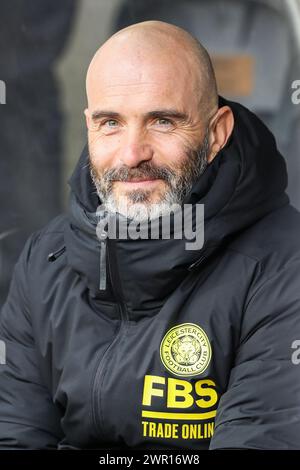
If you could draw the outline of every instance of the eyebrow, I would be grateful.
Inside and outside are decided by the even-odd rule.
[[[162,116],[170,118],[177,120],[188,120],[187,114],[180,112],[174,109],[163,108],[165,109],[159,109],[147,112],[143,115],[145,119],[162,117]],[[122,114],[114,111],[106,110],[95,110],[92,114],[92,120],[96,121],[104,117],[109,117],[113,119],[122,118]]]

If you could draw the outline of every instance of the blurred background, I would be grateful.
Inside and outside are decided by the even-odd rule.
[[[0,308],[6,297],[13,267],[29,234],[41,227],[65,208],[68,191],[67,181],[86,141],[86,132],[83,111],[86,105],[85,88],[85,76],[88,65],[95,51],[113,33],[129,24],[152,19],[163,20],[185,28],[198,38],[208,50],[213,60],[219,88],[219,94],[242,103],[258,114],[274,133],[280,150],[286,159],[289,173],[289,193],[292,203],[300,210],[300,104],[292,100],[293,84],[300,79],[300,0],[0,0],[0,81],[1,85],[0,112]]]

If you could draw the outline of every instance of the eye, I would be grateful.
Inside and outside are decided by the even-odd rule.
[[[157,131],[166,132],[170,131],[174,129],[174,122],[167,118],[161,117],[162,118],[158,118],[154,121],[154,125]]]
[[[169,125],[172,125],[172,123],[169,119],[165,118],[160,118],[156,121],[161,125],[165,126]]]
[[[118,123],[117,122],[117,121],[113,119],[108,119],[110,120],[107,120],[104,122],[102,124],[110,128],[116,127]]]
[[[99,123],[99,129],[101,129],[101,133],[102,132],[107,135],[112,134],[116,131],[119,130],[119,123],[117,120],[113,119],[107,119]]]

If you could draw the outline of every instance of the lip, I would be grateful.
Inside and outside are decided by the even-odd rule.
[[[117,183],[121,183],[131,187],[135,186],[137,187],[150,186],[156,184],[156,183],[161,181],[161,179],[135,179],[137,180],[123,181],[116,181]]]

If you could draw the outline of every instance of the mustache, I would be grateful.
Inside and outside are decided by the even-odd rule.
[[[169,183],[176,175],[176,172],[170,168],[166,166],[161,166],[159,167],[150,162],[141,162],[138,167],[132,168],[125,165],[114,169],[107,170],[103,175],[103,179],[105,182],[122,181],[130,181],[139,178],[160,179],[164,180]]]

